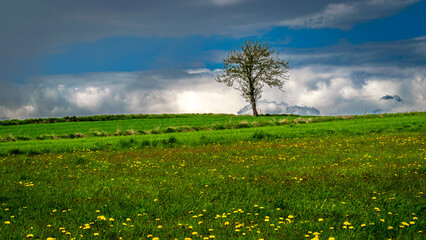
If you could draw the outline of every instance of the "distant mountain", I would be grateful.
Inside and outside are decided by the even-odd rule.
[[[313,107],[303,106],[299,106],[295,105],[291,106],[284,102],[280,102],[280,103],[273,101],[261,100],[257,102],[257,108],[259,113],[262,114],[270,113],[271,114],[287,114],[310,115],[320,115],[320,111],[317,109]],[[236,113],[240,115],[248,114],[252,114],[252,110],[251,105],[246,105]]]

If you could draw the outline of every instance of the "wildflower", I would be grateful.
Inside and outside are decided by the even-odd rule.
[[[56,240],[56,238],[51,237],[47,237],[47,239],[45,240]]]
[[[109,218],[109,221],[112,221],[110,222],[114,221],[114,218]]]
[[[9,221],[5,221],[4,224],[8,225],[8,224],[12,223]]]
[[[322,218],[319,218],[318,221],[321,222],[325,219]]]
[[[92,235],[96,236],[99,236],[99,233],[95,233]]]
[[[351,225],[351,223],[347,221],[346,222],[345,220],[344,225]]]
[[[157,228],[160,229],[162,228],[162,225],[158,225]]]
[[[198,232],[194,231],[193,233],[192,231],[192,235],[198,235]]]
[[[229,225],[229,222],[225,222],[224,225]]]
[[[290,215],[287,217],[290,219],[294,218],[294,216]]]
[[[367,225],[365,224],[361,224],[361,227],[365,227]]]
[[[105,221],[106,219],[106,217],[102,215],[103,216],[97,216],[97,220],[98,219]]]
[[[33,238],[35,236],[33,234],[29,234],[25,237],[29,238]]]
[[[159,240],[159,238],[157,237],[155,237],[151,240]]]
[[[388,229],[393,229],[393,227],[391,226],[389,226]]]
[[[329,237],[329,240],[335,240],[335,238],[333,237]]]

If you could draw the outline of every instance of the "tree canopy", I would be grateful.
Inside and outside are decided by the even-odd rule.
[[[271,87],[277,87],[281,90],[283,90],[284,81],[289,79],[288,71],[292,68],[289,64],[289,60],[280,59],[279,52],[275,53],[274,49],[271,49],[268,43],[250,40],[246,40],[242,46],[238,47],[238,46],[228,53],[227,57],[223,61],[223,74],[216,76],[216,81],[225,83],[228,87],[233,87],[239,91],[246,101],[250,103],[252,107],[254,116],[259,116],[256,107],[256,101],[260,99],[263,91],[262,89],[265,83],[266,84]]]

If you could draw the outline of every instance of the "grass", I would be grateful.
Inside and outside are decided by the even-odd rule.
[[[147,135],[32,141],[5,142],[0,144],[0,210],[0,239],[22,239],[28,236],[37,239],[55,238],[60,239],[175,239],[312,239],[316,236],[320,239],[424,239],[426,207],[423,191],[426,185],[424,113],[394,116],[358,118],[339,121],[232,129]]]

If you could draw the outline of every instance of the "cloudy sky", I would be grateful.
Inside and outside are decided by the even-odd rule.
[[[350,1],[300,0],[296,1],[278,0],[81,0],[66,1],[46,0],[1,0],[0,5],[0,119],[19,118],[76,116],[81,115],[131,113],[178,113],[191,112],[236,113],[247,104],[237,91],[215,81],[215,75],[220,72],[221,62],[226,53],[249,38],[269,42],[282,58],[289,59],[293,67],[290,79],[285,83],[284,92],[266,87],[262,99],[267,104],[261,105],[259,110],[264,113],[285,106],[315,108],[323,115],[357,114],[387,112],[426,111],[426,0],[356,0]]]

